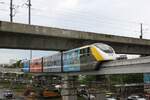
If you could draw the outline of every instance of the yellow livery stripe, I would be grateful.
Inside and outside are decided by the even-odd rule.
[[[97,61],[103,61],[104,59],[100,53],[99,53],[95,47],[91,47],[91,51],[93,56],[95,57]]]

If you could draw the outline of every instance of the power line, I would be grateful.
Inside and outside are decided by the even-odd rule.
[[[0,7],[0,11],[6,12],[10,12],[6,9],[1,9]]]
[[[99,23],[97,22],[103,23],[107,24],[105,23],[109,24],[116,25],[116,23],[109,22],[104,20],[94,19],[93,19],[90,17],[84,17],[84,15],[79,15],[79,16],[73,13],[74,14],[70,14],[70,15],[64,12],[63,13],[63,9],[61,13],[60,11],[59,14],[63,14],[66,18],[66,16],[73,17],[78,17],[80,18],[75,18],[72,20],[79,20],[83,19],[85,21],[86,18],[88,22],[88,23],[92,21],[92,23]],[[127,25],[125,26],[130,28],[132,26]],[[118,27],[120,27],[120,23],[118,23]],[[56,13],[55,12],[55,14],[56,14]],[[94,21],[95,22],[93,22],[93,21]],[[133,23],[132,22],[132,24],[133,24]],[[136,25],[137,25],[137,24],[136,23]]]
[[[131,21],[126,21],[126,23],[130,24],[128,23],[133,24],[140,25],[138,24],[140,23]],[[142,26],[146,25],[150,27],[150,24],[146,23],[145,23],[141,25],[144,25]],[[123,22],[124,21],[120,20],[121,21],[117,20],[121,23],[118,24],[125,24],[121,22]],[[116,18],[115,20],[113,19],[110,21],[115,21],[116,23]],[[105,17],[104,21],[105,20],[107,20],[105,19],[109,20]],[[95,17],[99,17],[101,16],[97,16]]]
[[[73,13],[75,15],[76,12],[76,15],[81,15],[81,16],[84,16],[86,15],[89,16],[89,14],[88,14],[89,12],[86,13],[85,12],[82,12],[80,10],[79,11],[78,10],[73,10],[72,9],[71,10],[69,9],[69,10],[62,10],[62,9],[58,9],[58,11],[63,11],[64,12],[65,11],[65,12],[70,12],[70,13]],[[133,21],[132,22],[131,21],[130,22],[129,21],[128,22],[127,21],[123,21],[129,24],[130,23],[130,24],[140,24],[136,22],[133,22]],[[99,16],[95,16],[95,19],[103,19],[104,18],[104,20],[106,20],[106,17],[104,17],[103,18]],[[116,20],[113,20],[111,19],[111,21],[115,21],[115,22],[122,22],[118,20],[116,21]],[[123,24],[123,23],[120,23],[120,24]],[[107,20],[109,19],[107,18]],[[91,16],[92,14],[90,15]],[[36,9],[36,8],[35,8]],[[83,13],[84,13],[84,14]]]
[[[63,20],[70,21],[69,22],[71,21],[76,22],[83,23],[88,25],[89,24],[95,24],[100,25],[101,24],[105,24],[110,26],[111,24],[111,27],[121,28],[126,30],[130,30],[132,28],[128,27],[129,28],[125,27],[121,27],[119,24],[118,26],[115,24],[111,23],[107,23],[104,21],[99,20],[95,21],[91,20],[87,18],[81,17],[77,18],[72,19],[74,20],[67,20],[69,19],[66,20],[66,18],[64,19],[60,19]],[[57,13],[59,14],[61,14],[66,17],[66,15],[65,13],[61,12],[61,13]],[[71,16],[68,16],[72,18],[77,16],[73,15],[70,15]],[[53,17],[47,16],[45,17],[49,17],[51,18]],[[58,14],[56,13],[54,13],[56,14]],[[38,14],[38,16],[39,16],[39,15]],[[42,14],[42,16],[43,16],[43,15]],[[76,20],[77,21],[75,21],[75,20]]]
[[[76,9],[62,10],[63,11],[71,12],[75,13],[82,14],[83,17],[83,13],[85,15],[87,15],[89,16],[88,12],[89,13],[88,9],[87,11],[81,11],[84,9],[80,9],[76,8]],[[110,18],[106,18],[106,15],[105,17],[99,16],[93,16],[96,18],[100,19],[105,18],[103,19],[107,20],[105,19],[110,20]],[[134,24],[132,23],[136,24],[140,24],[138,22],[132,21],[124,21],[124,22],[128,23],[126,22],[131,23]],[[111,19],[111,21],[122,22],[123,22],[123,20],[113,19]],[[21,4],[24,5],[28,5],[25,3]],[[91,13],[90,15],[92,15]],[[59,8],[59,10],[60,10],[60,9]],[[93,12],[93,14],[94,14],[94,13]]]
[[[143,34],[143,27],[142,28],[142,32],[139,32],[142,34],[141,37]],[[113,24],[114,26],[114,24],[109,22],[109,24]],[[137,25],[137,23],[134,23],[135,24]],[[133,24],[133,22],[129,22],[132,23]],[[105,21],[104,23],[106,23]],[[72,12],[71,11],[71,13],[72,13]],[[71,15],[72,17],[72,14]],[[69,14],[69,16],[70,16],[70,15]],[[81,16],[81,15],[80,14],[80,16]],[[82,16],[83,16],[83,15],[82,14]],[[108,23],[108,22],[107,21],[107,23]],[[120,24],[120,23],[119,22],[119,24]],[[138,24],[139,24],[139,23],[138,22]],[[142,23],[142,25],[143,25],[143,24]]]
[[[99,16],[94,16],[95,18],[102,19],[100,18],[104,19],[118,22],[122,22],[134,24],[140,24],[138,22],[132,21],[121,20],[117,19],[108,18],[105,16],[106,17],[102,17],[103,15]],[[92,15],[92,12],[89,14],[89,11],[82,11],[82,9],[79,10],[75,9],[71,9],[67,10],[57,9],[63,11],[74,12],[80,14],[88,15],[88,16],[91,15],[89,16],[94,15],[96,14],[94,12]]]
[[[129,23],[127,24],[126,24],[122,22],[120,22],[118,23],[118,21],[114,21],[115,20],[108,21],[108,19],[100,17],[101,16],[93,16],[95,17],[91,16],[93,14],[90,15],[86,13],[83,14],[83,13],[76,12],[68,10],[64,10],[58,9],[60,10],[56,10],[56,12],[66,13],[64,14],[68,15],[67,14],[70,16],[74,16],[78,17],[79,16],[83,18],[87,18],[91,20],[91,19],[97,21],[102,21],[106,23],[114,24],[114,22],[119,24],[125,25],[128,26],[129,24]],[[137,24],[136,22],[136,26],[137,25],[140,23]],[[132,23],[133,24],[135,25],[135,23]],[[88,19],[88,21],[89,21],[89,20]],[[131,23],[130,23],[130,24],[131,24]]]
[[[101,16],[96,16],[94,17],[95,19],[92,20],[96,20],[97,23],[97,20],[99,20],[99,19],[104,19],[99,21],[102,21],[106,23],[109,23],[109,24],[115,24],[115,23],[118,23],[120,28],[120,25],[125,25],[129,27],[129,22],[131,24],[139,25],[139,23],[134,21],[126,21],[126,20],[123,21],[123,20],[117,20],[116,19],[114,20],[114,19],[111,19],[111,21],[107,21],[110,20],[110,19],[109,19],[105,17],[103,18]],[[83,14],[83,11],[81,15],[81,11],[77,11],[77,12],[75,12],[76,10],[75,11],[74,10],[70,10],[71,9],[67,10],[67,12],[72,13],[72,14],[69,15],[70,16],[70,15],[75,15],[75,13],[77,13],[76,16],[78,15],[82,17],[83,16],[84,18],[85,14],[86,14],[86,16],[89,16],[89,14],[88,13],[85,13]],[[60,8],[58,11],[64,12],[65,11],[66,14],[66,10],[61,10]],[[145,23],[143,25],[149,25],[150,26],[150,24],[147,24],[147,23],[145,24]],[[91,17],[87,17],[91,19]],[[114,23],[114,22],[116,22]],[[88,20],[89,21],[89,20]],[[113,22],[113,23],[112,22]],[[124,23],[123,23],[124,22]],[[126,24],[125,23],[126,23]]]
[[[0,4],[5,4],[5,2],[0,2]]]
[[[67,27],[69,26],[72,27],[75,26],[75,22],[69,20],[68,19],[61,19],[61,23],[58,23],[62,25],[63,22],[63,25],[67,26]],[[76,26],[77,26],[76,28],[82,27],[83,28],[83,27],[87,27],[89,29],[89,28],[92,28],[93,29],[93,26],[91,24],[86,24],[85,23],[83,24],[83,23],[81,23],[77,25],[76,23]],[[48,16],[45,16],[45,17],[47,17],[48,19],[51,19],[53,21],[55,20],[56,21],[60,22],[59,20],[53,17],[48,17]],[[112,27],[118,30],[120,30],[120,31],[123,30],[124,30],[114,26],[109,26]],[[134,32],[134,30],[132,31],[128,29],[128,30],[126,29],[126,31],[128,31],[128,32]],[[36,15],[33,15],[33,16],[36,16]],[[39,17],[41,17],[40,15]],[[41,16],[44,17],[44,16]],[[70,25],[71,24],[71,26]],[[67,26],[67,25],[69,25]],[[45,19],[45,18],[44,18]],[[55,22],[54,22],[55,23]],[[101,26],[100,27],[101,27]],[[124,29],[125,30],[125,29]]]
[[[130,31],[131,29],[129,25],[129,23],[132,24],[136,25],[139,24],[139,23],[131,21],[123,21],[127,24],[124,24],[122,20],[111,19],[111,20],[108,18],[100,16],[91,16],[88,11],[87,12],[83,11],[80,11],[83,9],[75,10],[71,9],[67,10],[57,9],[59,10],[55,10],[59,13],[57,14],[61,14],[65,17],[74,17],[74,18],[73,22],[72,20],[66,20],[65,18],[65,21],[69,21],[68,22],[73,24],[71,25],[75,25],[76,23],[80,23],[80,25],[83,24],[81,25],[90,27],[92,25],[88,25],[90,24],[95,25],[93,24],[97,25],[95,24],[99,25],[101,24],[105,26],[106,27],[108,27],[104,25],[108,25],[109,27],[116,28],[120,28],[117,30],[123,29],[121,30],[126,30]],[[10,15],[12,15],[10,18],[10,20],[14,21],[13,20],[13,16],[15,16],[16,12],[15,13],[16,9],[19,9],[19,7],[24,7],[24,5],[27,5],[29,7],[28,22],[30,25],[31,21],[31,2],[32,1],[28,0],[28,4],[26,3],[24,3],[21,5],[14,6],[12,3],[10,7],[11,8],[10,13]],[[127,28],[128,27],[123,27],[120,25],[125,25],[129,27]],[[144,31],[143,30],[144,30],[142,26],[142,31],[143,32],[139,32],[143,34]],[[142,25],[146,25],[144,24],[146,23],[142,24]],[[3,1],[2,4],[4,4]],[[14,14],[13,12],[14,9]],[[55,19],[54,17],[53,20]],[[117,26],[116,24],[117,22]],[[133,27],[135,27],[134,25]],[[94,15],[94,12],[93,14]]]
[[[111,22],[105,21],[104,20],[100,20],[98,19],[98,21],[100,21],[101,23],[109,23],[109,24],[113,24],[114,25],[114,23]],[[83,16],[84,17],[85,15],[80,13],[81,15],[80,15],[81,18]],[[97,19],[93,19],[93,20],[96,20],[95,22],[97,22]],[[76,16],[73,11],[73,14]],[[121,23],[118,23],[121,24]],[[120,25],[119,25],[120,28]],[[88,14],[86,13],[88,15]],[[112,21],[114,21],[112,20]],[[26,4],[27,5],[27,4]],[[63,11],[63,10],[62,11]],[[69,10],[70,11],[70,10]],[[72,12],[71,13],[72,13]],[[71,14],[72,15],[72,14]],[[97,17],[96,18],[97,18]],[[30,19],[30,18],[29,18]],[[90,18],[91,19],[91,18]],[[106,19],[105,19],[106,20]],[[89,20],[88,20],[89,21]],[[133,23],[132,23],[133,24]]]

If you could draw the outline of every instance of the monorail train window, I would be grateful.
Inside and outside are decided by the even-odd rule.
[[[83,51],[83,49],[80,49],[80,54],[84,54]]]
[[[107,53],[113,53],[113,49],[109,46],[104,44],[96,44],[94,45],[103,51]]]
[[[74,53],[74,57],[78,57],[79,55],[78,51],[75,51]]]
[[[88,47],[80,50],[80,54],[85,56],[89,56],[90,50],[90,48]]]
[[[90,48],[88,46],[87,51],[87,56],[91,55],[90,54]]]
[[[61,65],[61,61],[59,60],[57,60],[56,63],[55,67],[56,66],[60,66]]]

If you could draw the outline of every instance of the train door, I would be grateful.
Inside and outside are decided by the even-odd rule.
[[[84,48],[80,49],[80,65],[81,69],[80,67],[81,71],[92,70],[93,70],[95,66],[93,66],[92,62],[93,64],[93,59],[91,55],[90,48],[91,47],[86,47],[88,48]]]

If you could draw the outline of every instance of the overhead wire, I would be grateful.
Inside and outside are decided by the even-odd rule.
[[[134,24],[139,27],[140,23],[134,21],[134,22],[133,21],[128,21],[126,23],[128,23],[127,25],[129,26],[129,22],[130,24]],[[126,25],[120,21],[117,23]],[[114,25],[114,23],[111,22],[111,23],[110,23],[110,21],[109,21],[109,24],[113,24]],[[105,23],[106,23],[106,21],[108,21],[108,20],[106,20],[106,16],[105,19],[103,21],[105,20]],[[81,15],[81,13],[80,13],[80,16],[83,16],[83,14]],[[114,20],[110,20],[114,22]],[[146,24],[146,25],[149,25],[150,26],[149,24]],[[117,21],[115,21],[115,24]],[[99,16],[98,17],[96,16],[98,18]],[[144,23],[145,26],[145,23]],[[134,28],[135,28],[135,25]],[[121,27],[119,26],[119,27]],[[89,18],[89,17],[88,17]],[[108,22],[107,23],[108,23]],[[131,26],[130,26],[131,27]],[[144,29],[143,29],[144,30]]]
[[[87,25],[90,24],[88,25],[98,24],[96,25],[101,24],[110,24],[111,26],[112,27],[117,28],[121,28],[125,30],[132,30],[129,28],[127,28],[115,25],[111,23],[106,23],[101,21],[97,22],[99,21],[94,21],[87,18],[81,16],[81,17],[75,19],[76,18],[74,17],[79,17],[77,16],[72,14],[70,15],[65,14],[67,13],[59,12],[55,13],[57,12],[54,13],[58,15],[59,14],[60,14],[64,17],[65,16],[65,21],[67,21],[77,23],[77,22],[82,23]],[[70,20],[66,19],[68,16],[72,18],[75,18],[72,20]],[[50,16],[45,16],[47,17],[53,18]],[[61,19],[61,16],[60,19],[62,20],[64,20],[64,18]],[[44,16],[45,15],[42,15],[40,16]],[[39,15],[38,14],[38,16],[39,16]],[[86,20],[85,21],[85,19],[86,19]]]
[[[130,22],[130,24],[134,24],[138,25],[142,23],[144,25],[146,25],[150,27],[150,24],[143,22],[145,23],[140,22],[130,21],[125,20],[111,19],[111,20],[106,17],[103,18],[103,19],[107,21],[109,20],[115,22],[119,22],[119,24],[125,24],[125,22],[128,26]],[[101,18],[103,17],[101,16],[95,16],[95,18]],[[82,13],[84,12],[80,11],[77,11],[77,12],[81,14]],[[76,10],[68,9],[75,12]],[[83,13],[86,14],[89,16],[87,13]],[[92,14],[91,13],[91,15],[92,15]]]
[[[63,15],[66,14],[67,16],[71,16],[76,17],[80,16],[80,17],[78,20],[82,18],[81,17],[83,17],[84,17],[84,20],[88,18],[89,20],[89,17],[85,18],[85,16],[86,15],[81,14],[83,15],[79,14],[81,15],[78,14],[78,15],[73,12],[73,14],[68,14],[68,15],[65,13],[63,13]],[[102,23],[105,23],[106,24],[106,21],[102,20],[99,20],[99,19],[95,21],[97,24],[98,21]],[[114,23],[110,22],[112,23],[108,22],[107,23],[108,24],[113,24],[114,26]],[[91,18],[89,21],[88,19],[88,24],[90,20],[91,22]],[[61,13],[64,12],[63,10]],[[94,21],[96,19],[92,20]],[[120,26],[121,25],[117,26],[120,27]],[[74,20],[75,20],[75,19],[74,18]],[[119,22],[119,24],[120,24],[120,23]],[[133,23],[132,22],[132,24],[133,24]],[[134,22],[134,24],[135,24],[135,23]],[[137,23],[136,22],[136,24],[137,24]],[[93,23],[93,22],[92,22],[92,23]]]
[[[72,22],[67,20],[60,20],[64,22],[59,23],[59,26],[61,24],[61,26],[70,27],[70,28],[76,28],[78,30],[80,29],[81,30],[87,31],[88,30],[88,31],[97,32],[97,31],[95,31],[95,30],[100,30],[96,28],[95,29],[91,27],[91,25],[87,24],[87,25],[83,24],[80,23],[80,25],[72,25],[72,24],[75,24]],[[48,17],[48,18],[52,19],[54,21],[55,20],[55,21],[59,21],[56,19],[51,17]],[[129,33],[129,30],[124,30],[124,31],[127,31]],[[94,30],[89,30],[89,29],[91,29],[91,28],[94,29]],[[47,17],[47,16],[44,17],[45,20],[45,17]],[[131,31],[131,32],[134,32],[134,31]],[[36,15],[35,15],[36,16]],[[55,22],[54,22],[55,23]],[[62,24],[63,23],[63,24]],[[71,24],[71,25],[70,24]],[[85,28],[86,27],[86,28]],[[81,28],[82,28],[82,29]],[[118,29],[118,28],[117,28]],[[120,30],[120,29],[119,29]],[[99,32],[100,32],[100,31]]]
[[[118,28],[118,30],[131,31],[131,30],[138,31],[134,29],[132,27],[132,29],[130,28],[132,25],[130,27],[130,23],[131,25],[132,23],[134,28],[136,27],[134,26],[138,27],[139,23],[138,22],[130,21],[122,21],[117,19],[113,19],[113,20],[106,17],[100,16],[101,15],[97,16],[91,16],[95,14],[94,13],[92,14],[90,13],[89,15],[89,11],[84,11],[81,9],[69,9],[65,10],[60,9],[56,10],[59,12],[55,12],[55,14],[57,13],[63,16],[63,17],[67,17],[70,18],[68,17],[74,18],[73,20],[69,19],[62,19],[61,17],[61,22],[62,20],[64,24],[69,23],[73,25],[76,25],[77,22],[79,26],[80,25],[82,24],[82,26],[91,27],[91,26],[94,27],[91,25],[100,25],[100,24],[103,25],[101,24],[105,25],[105,28],[108,24],[108,26],[116,29]],[[58,18],[56,18],[49,16],[45,16],[48,17],[52,20],[55,20],[55,18],[57,22]],[[25,3],[24,2],[21,6],[17,6],[16,10],[17,9],[20,9],[20,7],[24,7]],[[39,15],[42,17],[45,15]],[[79,17],[78,18],[78,19],[75,18]],[[101,27],[103,26],[99,26]]]
[[[135,24],[139,24],[139,22],[133,21],[121,20],[112,18],[114,19],[111,18],[108,18],[108,16],[103,17],[103,15],[97,15],[99,16],[94,16],[94,17],[99,19],[100,18],[109,20],[117,22],[119,21],[120,22],[128,23]],[[89,11],[85,11],[85,9],[78,9],[77,11],[77,7],[76,9],[66,9],[63,11],[70,11],[82,14],[85,14],[89,16],[90,15],[94,15],[98,13],[95,13]],[[90,13],[90,14],[87,13],[91,12]],[[60,10],[60,9],[59,8],[59,10]],[[84,10],[84,11],[83,12],[83,10]]]
[[[68,14],[69,15],[67,16],[79,17],[79,19],[81,19],[81,18],[87,21],[88,21],[88,23],[92,21],[92,22],[96,23],[100,23],[98,22],[106,24],[115,25],[117,25],[115,26],[119,25],[111,22],[107,22],[103,20],[99,20],[93,19],[89,17],[81,16],[80,17],[78,15],[72,14]],[[66,13],[63,14],[65,14],[68,15]],[[121,25],[118,26],[119,28],[120,26]]]
[[[71,12],[72,11],[73,13],[83,14],[84,13],[84,16],[85,14],[89,16],[93,14],[88,14],[89,13],[88,9],[86,12],[84,9],[79,9],[79,8],[76,8],[76,9],[67,9],[67,10],[58,9],[63,11]],[[103,19],[109,20],[110,19],[111,21],[116,21],[117,22],[117,21],[123,22],[123,20],[118,20],[118,19],[110,19],[110,18],[106,18],[106,16],[105,17],[102,17],[102,16],[94,16],[96,19],[98,18],[98,19],[102,19],[103,18]],[[133,24],[134,23],[134,24],[139,24],[138,22],[135,22],[135,21],[128,21],[126,20],[124,22],[126,22],[126,23],[132,23]],[[26,3],[23,3],[23,5]],[[120,23],[121,25],[122,23]],[[23,0],[24,1],[24,0]],[[84,11],[83,10],[84,10]],[[90,12],[91,13],[91,12]],[[94,14],[94,13],[93,13]]]
[[[68,10],[62,10],[64,11],[68,11],[66,12],[71,11],[73,11],[73,13],[76,13],[79,12],[77,13],[81,15],[81,13],[85,13],[84,14],[84,15],[82,14],[82,16],[85,16],[86,13],[87,14],[89,12],[82,12],[84,11],[81,12],[80,10],[76,10],[70,9]],[[102,17],[98,16],[97,18],[97,16],[94,17],[99,19],[99,17],[102,18]],[[21,4],[24,5],[26,3]],[[110,20],[113,21],[115,20]],[[89,15],[88,14],[88,16],[89,16]],[[106,17],[105,18],[106,20]],[[131,23],[131,22],[130,21],[130,23]],[[132,21],[132,23],[133,23],[133,22]],[[138,24],[139,24],[139,23],[138,22]]]
[[[134,21],[127,21],[124,23],[122,20],[120,21],[119,20],[115,20],[113,19],[113,20],[108,21],[108,18],[105,17],[105,18],[104,17],[102,21],[106,23],[113,24],[114,25],[117,22],[118,25],[121,25],[122,24],[122,25],[125,25],[126,22],[126,26],[129,26],[129,22],[130,24],[138,25],[139,27],[140,23]],[[69,9],[69,10],[67,10],[67,12],[70,11],[70,13],[77,13],[77,14],[80,14],[80,16],[82,16],[85,15],[86,14],[87,16],[91,16],[90,15],[84,12],[84,15],[83,12],[79,11],[76,12],[76,10],[75,11],[74,10],[72,11],[72,9],[71,10]],[[94,18],[96,18],[97,19],[98,18],[98,19],[102,19],[101,16],[95,16]],[[145,24],[145,23],[143,25],[148,25],[150,27],[150,24],[147,24],[147,23]],[[96,20],[94,19],[94,20]],[[104,21],[104,20],[106,20]],[[63,11],[63,10],[62,10]],[[82,14],[81,13],[82,13]],[[91,14],[92,15],[92,14]],[[88,17],[89,18],[89,17]],[[90,17],[91,18],[91,17]],[[101,21],[101,20],[100,20]],[[115,23],[114,22],[115,22]]]
[[[71,21],[67,19],[61,19],[62,23],[58,23],[61,24],[61,26],[65,26],[66,27],[76,28],[76,29],[80,27],[81,28],[82,27],[82,30],[84,28],[84,31],[87,31],[87,29],[86,28],[90,29],[91,28],[91,24],[85,24],[85,23],[78,22],[81,24],[75,25],[76,22],[73,21]],[[43,19],[45,19],[45,17],[47,17],[47,19],[52,21],[53,20],[54,21],[55,20],[56,22],[60,22],[60,21],[58,21],[59,19],[56,18],[51,16],[45,16],[45,15],[42,15],[43,16],[32,14],[32,16],[38,17],[37,16],[42,17]],[[118,27],[114,27],[114,28],[117,28],[118,30],[122,30],[119,28]],[[124,30],[124,31],[128,31],[129,32],[130,30],[129,29],[128,30]],[[94,28],[92,28],[93,30]],[[132,32],[134,32],[133,30]],[[71,23],[71,26],[70,26]],[[98,29],[95,29],[98,30]],[[73,27],[73,26],[75,26]],[[85,28],[85,27],[87,27]],[[43,17],[44,17],[44,18]],[[63,24],[62,23],[63,23]],[[64,24],[65,24],[65,25]],[[68,26],[69,25],[69,26]],[[81,30],[81,29],[80,30]],[[88,30],[89,31],[89,30]],[[91,31],[92,31],[92,30]],[[95,31],[94,32],[95,32]]]

